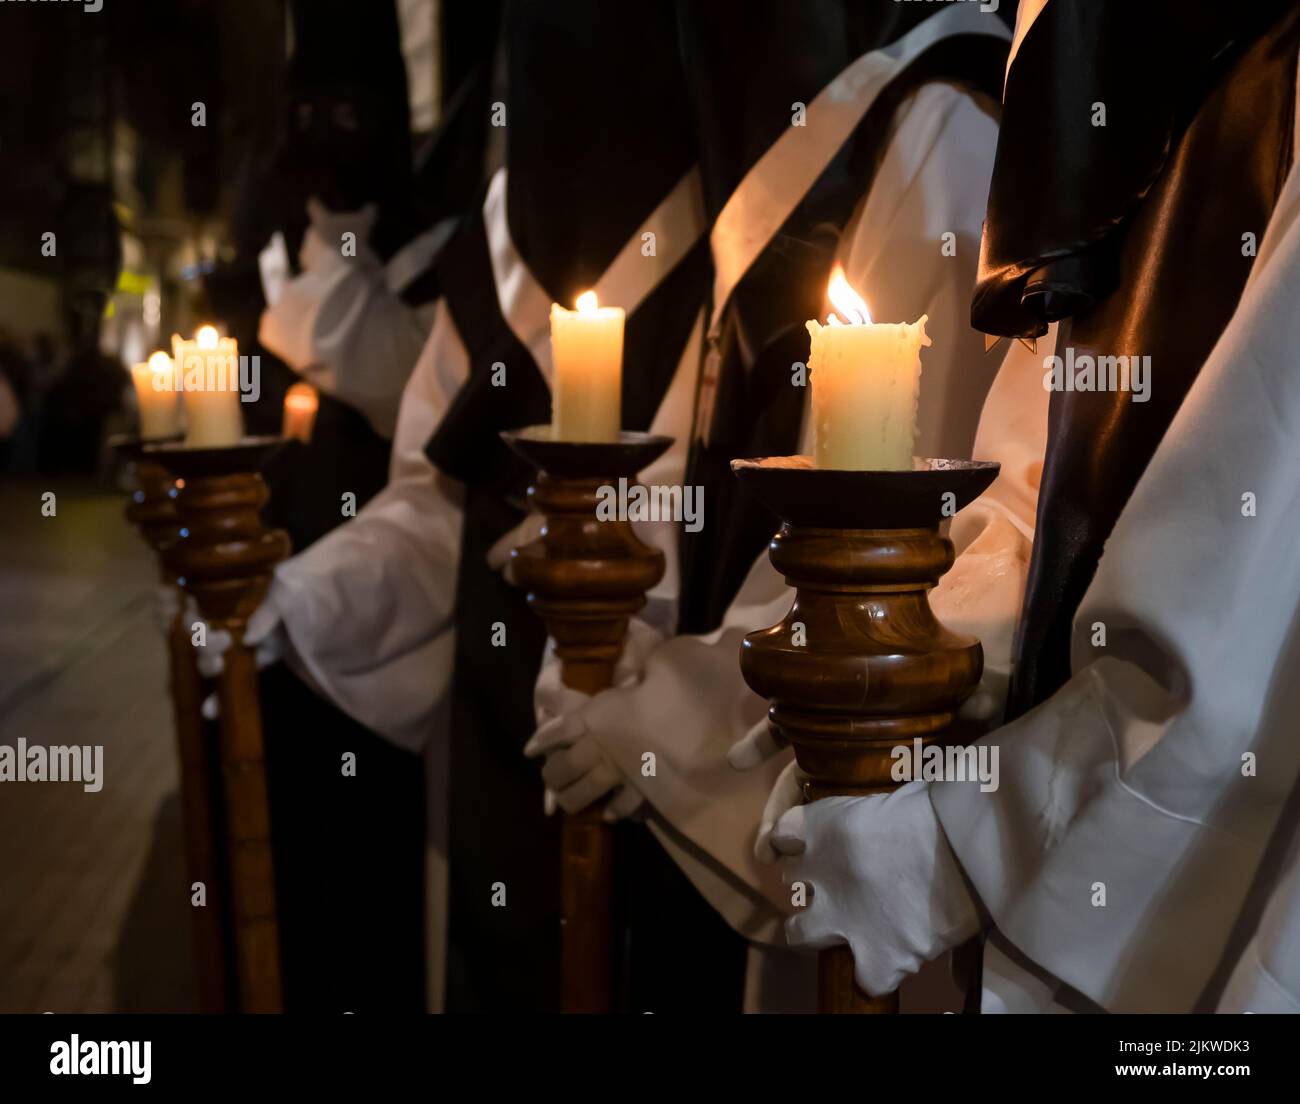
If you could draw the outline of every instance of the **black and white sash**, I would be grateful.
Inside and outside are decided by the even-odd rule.
[[[806,126],[790,126],[753,165],[718,216],[710,236],[715,273],[705,362],[700,376],[687,482],[704,486],[710,521],[698,534],[682,534],[682,588],[680,632],[708,632],[717,626],[751,565],[778,523],[769,512],[735,492],[731,458],[797,452],[805,389],[791,386],[791,366],[807,358],[806,320],[820,315],[825,289],[843,229],[870,184],[873,171],[889,140],[895,109],[917,87],[930,80],[961,80],[995,96],[1000,86],[1009,32],[1003,23],[971,4],[955,4],[922,20],[897,39],[856,59],[807,105]]]

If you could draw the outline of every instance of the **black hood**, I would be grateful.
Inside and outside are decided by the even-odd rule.
[[[1029,337],[1045,334],[1048,324],[1099,303],[1116,287],[1118,254],[1124,229],[1164,168],[1172,148],[1243,43],[1253,41],[1287,4],[1287,0],[1223,3],[1219,0],[1049,0],[1023,39],[1007,79],[1003,118],[972,309],[973,326],[989,334]]]
[[[591,286],[641,223],[696,162],[673,8],[660,0],[566,0],[544,3],[513,0],[506,5],[508,217],[512,240],[533,274],[555,301],[571,304],[577,294]]]

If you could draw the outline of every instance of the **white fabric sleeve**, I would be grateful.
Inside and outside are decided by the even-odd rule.
[[[418,749],[428,736],[436,707],[449,682],[454,638],[452,624],[462,519],[460,486],[435,470],[423,450],[468,371],[467,356],[444,303],[437,304],[433,328],[403,396],[388,485],[353,518],[277,568],[272,597],[282,614],[295,657],[315,684],[347,714],[403,747]]]
[[[1294,306],[1300,281],[1300,183],[1294,168],[1265,235],[1247,290],[1115,525],[1074,622],[1071,681],[1038,708],[987,738],[1000,744],[1000,789],[990,794],[960,783],[932,787],[934,804],[953,848],[1001,933],[1041,967],[1113,1012],[1187,1011],[1199,1006],[1300,766],[1293,721],[1300,706],[1300,558],[1295,554],[1300,458],[1300,317]]]
[[[653,810],[649,824],[700,890],[741,933],[758,940],[781,941],[780,922],[790,901],[775,868],[759,864],[752,850],[764,803],[785,760],[781,757],[749,772],[738,772],[726,762],[727,749],[765,715],[766,704],[744,685],[739,669],[739,647],[745,633],[777,623],[789,609],[793,596],[764,554],[757,559],[721,627],[711,635],[673,637],[650,655],[641,685],[633,693],[598,696],[589,708],[589,723],[632,784],[642,791]],[[904,109],[872,192],[857,219],[845,260],[849,278],[868,298],[879,286],[880,318],[961,318],[938,328],[934,347],[926,351],[922,378],[941,414],[931,421],[929,448],[935,455],[969,455],[978,411],[988,385],[982,336],[964,330],[985,196],[996,142],[996,125],[966,95],[944,84],[923,88]],[[981,521],[956,519],[972,555],[999,580],[1000,613],[982,605],[977,612],[982,624],[1001,615],[1008,642],[1022,593],[1045,430],[1046,395],[1041,388],[1042,372],[1029,353],[1014,345],[1003,371],[1031,378],[1038,392],[1008,385],[998,393],[1017,410],[986,410],[989,452],[1015,460],[989,495],[1006,501]],[[942,255],[942,233],[955,232],[959,259]],[[645,752],[656,754],[656,776],[644,777],[641,768]],[[964,395],[964,405],[945,402],[944,386]],[[975,570],[962,576],[968,589],[979,592]],[[953,608],[967,609],[965,596],[954,591]],[[1004,440],[1004,434],[1029,434],[1024,443]],[[979,537],[996,526],[996,537]],[[953,188],[955,178],[970,188]]]
[[[284,284],[278,300],[264,310],[259,327],[259,342],[316,387],[359,411],[382,437],[393,438],[402,393],[431,325],[432,307],[413,307],[402,301],[397,273],[405,280],[431,263],[434,247],[443,241],[446,227],[436,227],[411,241],[384,266],[364,243],[371,222],[360,214],[323,216],[316,211],[299,255],[304,271]],[[356,256],[343,256],[340,234],[356,234]],[[417,255],[427,263],[422,267],[411,263]]]

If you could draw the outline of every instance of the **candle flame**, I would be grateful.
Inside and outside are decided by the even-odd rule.
[[[215,327],[208,325],[204,325],[197,330],[196,339],[198,347],[206,350],[217,349],[219,341],[219,334]]]
[[[828,316],[828,324],[833,326],[843,324],[862,325],[871,323],[871,315],[865,302],[862,298],[848,282],[842,267],[838,262],[832,271],[828,286],[828,296],[833,307],[840,317],[833,314]]]
[[[588,314],[595,313],[598,308],[598,298],[595,290],[590,290],[578,296],[576,302],[576,309],[581,314]]]
[[[306,444],[310,444],[319,402],[318,393],[313,386],[305,382],[297,382],[287,390],[284,400],[282,435],[287,438],[295,438]]]
[[[318,396],[316,391],[311,385],[303,383],[296,383],[286,391],[284,403],[286,409],[307,412],[315,412],[318,407]]]
[[[171,372],[172,364],[171,358],[164,352],[160,350],[153,352],[147,361],[150,371],[155,375],[163,375]]]

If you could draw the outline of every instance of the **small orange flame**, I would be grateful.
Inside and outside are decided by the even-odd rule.
[[[284,401],[282,435],[287,438],[295,438],[306,444],[310,443],[314,427],[314,421],[318,410],[319,398],[317,391],[312,385],[304,382],[297,382],[287,390]]]
[[[197,330],[196,339],[197,344],[200,349],[208,350],[217,349],[219,341],[219,334],[215,327],[208,325],[204,325]]]
[[[594,290],[590,290],[578,296],[576,302],[576,308],[579,314],[591,314],[596,312],[599,306],[597,294]]]
[[[872,320],[866,303],[848,282],[842,266],[837,262],[831,274],[828,286],[828,296],[836,314],[829,315],[827,320],[829,325],[833,326],[845,324],[858,325],[870,324]]]
[[[147,363],[150,370],[155,376],[168,375],[172,372],[172,362],[170,357],[164,352],[160,350],[154,352],[149,358]]]

